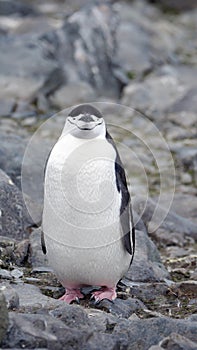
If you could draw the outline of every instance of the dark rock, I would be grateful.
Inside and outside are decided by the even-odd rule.
[[[146,282],[153,281],[160,281],[170,276],[161,261],[159,253],[155,245],[145,233],[141,231],[136,230],[136,248],[134,258],[132,263],[126,276],[129,280],[136,281]]]
[[[192,0],[184,1],[186,0],[178,0],[180,1],[172,0],[148,0],[153,4],[157,4],[163,8],[164,10],[173,11],[183,11],[195,9],[197,6],[197,4]]]
[[[13,1],[14,0],[0,0],[0,16],[8,16],[17,14],[21,16],[34,15],[36,14],[36,10],[34,9],[32,5],[31,6],[25,3],[21,2],[17,0]]]
[[[1,209],[0,222],[0,235],[15,238],[16,240],[20,240],[25,238],[29,236],[29,228],[33,223],[28,213],[23,200],[22,194],[16,186],[12,183],[11,179],[5,182],[5,174],[2,179],[0,177],[0,205]],[[0,175],[1,176],[2,172]]]
[[[83,326],[90,324],[90,322],[87,314],[83,309],[82,307],[73,305],[69,305],[65,303],[61,303],[61,305],[60,305],[53,310],[50,311],[49,314],[60,320],[67,326],[71,328],[83,328]]]
[[[179,334],[173,333],[171,333],[169,337],[165,338],[161,341],[159,345],[163,348],[161,349],[174,350],[195,350],[197,346],[197,345],[196,341],[195,343],[187,338]]]
[[[6,333],[8,325],[8,312],[7,310],[5,298],[1,290],[0,293],[0,346],[2,342]]]
[[[109,300],[103,300],[97,305],[95,306],[98,308],[106,311],[111,313],[112,315],[123,318],[129,318],[131,315],[137,311],[145,309],[146,307],[140,300],[133,298],[129,298],[125,300],[117,298],[114,302],[110,302]]]
[[[131,349],[142,350],[149,350],[150,346],[158,344],[163,338],[169,336],[172,332],[172,331],[186,337],[193,342],[197,342],[197,322],[193,322],[186,320],[180,320],[172,319],[165,317],[156,317],[154,318],[146,319],[144,320],[140,319],[124,320],[120,320],[115,327],[113,334],[121,335],[121,337],[127,340]]]
[[[6,338],[3,343],[3,347],[14,348],[19,348],[23,347],[28,348],[37,348],[58,349],[56,350],[65,349],[81,349],[86,343],[92,332],[89,328],[84,331],[67,327],[63,322],[51,316],[46,315],[32,314],[18,314],[10,312],[9,317],[9,327]]]
[[[14,261],[16,265],[20,266],[24,266],[26,262],[27,263],[29,255],[30,244],[29,239],[25,239],[15,245],[15,248],[13,252],[13,261]]]

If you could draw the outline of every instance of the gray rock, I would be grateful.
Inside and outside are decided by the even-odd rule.
[[[153,118],[164,118],[164,115],[161,114],[161,112],[167,111],[170,107],[184,95],[187,87],[181,86],[179,80],[175,77],[169,74],[170,75],[156,76],[148,76],[147,79],[142,82],[136,83],[132,83],[126,87],[123,92],[122,103],[128,106],[133,107],[143,112],[147,115],[151,115]]]
[[[36,12],[32,5],[31,6],[18,0],[15,1],[11,0],[0,0],[0,16],[6,16],[15,15],[17,14],[21,16],[34,15],[36,14]]]
[[[14,348],[18,348],[22,347],[29,348],[37,348],[58,349],[56,350],[65,349],[80,349],[86,344],[87,340],[91,335],[92,331],[88,328],[85,330],[72,329],[68,327],[61,321],[51,316],[46,315],[32,314],[18,314],[10,312],[9,317],[9,329],[7,333],[7,336],[3,343],[3,347]]]
[[[6,283],[2,283],[1,285],[0,283],[0,288],[2,291],[5,297],[7,305],[7,308],[10,310],[18,309],[19,307],[19,298],[18,294],[15,290],[10,284]]]
[[[90,102],[96,100],[96,94],[93,89],[88,83],[84,82],[77,82],[79,83],[75,83],[62,86],[61,88],[57,90],[53,96],[51,96],[50,101],[51,101],[53,105],[57,106],[60,108],[64,108],[69,107],[72,105],[88,102]]]
[[[43,252],[41,246],[41,229],[39,228],[33,231],[30,236],[30,255],[29,260],[33,268],[48,266],[48,262],[46,256]]]
[[[193,322],[185,320],[180,320],[172,319],[165,317],[156,317],[152,318],[143,320],[138,319],[126,320],[120,320],[115,327],[113,334],[122,335],[122,338],[126,339],[129,344],[130,349],[139,350],[148,350],[152,346],[157,344],[165,337],[169,336],[172,332],[172,331],[186,337],[193,342],[197,342],[197,322]]]
[[[154,233],[154,227],[158,228],[159,223],[160,227],[168,232],[177,232],[182,235],[192,236],[191,237],[196,240],[197,238],[197,225],[189,220],[178,215],[172,211],[168,211],[163,207],[159,207],[156,202],[150,199],[146,202],[144,198],[139,196],[137,199],[136,197],[134,202],[133,200],[133,206],[136,211],[140,216],[143,221],[148,228],[148,231]],[[157,218],[154,217],[155,222],[151,222],[156,206],[158,211],[157,214],[158,214]],[[160,218],[165,217],[161,223]],[[166,212],[166,218],[164,215]]]
[[[8,313],[5,298],[1,290],[0,293],[0,346],[2,342],[7,330],[8,324]]]
[[[3,99],[4,100],[0,100],[0,117],[6,117],[10,116],[13,110],[15,105],[15,101],[10,99],[11,100],[7,100]]]
[[[29,236],[29,232],[28,229],[33,223],[28,213],[23,200],[22,194],[16,186],[12,183],[11,179],[5,182],[5,175],[2,176],[2,182],[0,177],[0,209],[1,207],[0,215],[0,235],[15,238],[16,240],[20,240]],[[2,175],[2,171],[0,175]]]
[[[193,180],[197,185],[197,148],[192,146],[193,147],[182,147],[176,151],[176,158],[181,162],[183,166],[186,171],[190,170],[192,173]]]
[[[114,58],[116,49],[115,38],[115,33],[117,26],[117,18],[110,4],[102,2],[97,4],[90,4],[67,18],[62,28],[50,31],[43,35],[35,34],[33,37],[31,33],[22,36],[24,37],[16,36],[10,37],[9,40],[0,40],[0,47],[1,54],[0,63],[0,98],[25,99],[38,103],[38,97],[40,93],[47,97],[55,92],[63,83],[70,84],[83,84],[83,82],[93,87],[98,93],[118,97],[122,86],[125,83],[123,74]],[[93,98],[92,90],[86,87],[86,93],[81,91],[80,96],[80,100],[89,97]],[[56,95],[57,100],[62,99],[62,92]],[[14,63],[11,57],[15,57]]]
[[[13,289],[15,290],[19,297],[19,307],[29,311],[33,311],[38,310],[42,308],[54,308],[62,304],[62,302],[44,295],[41,292],[39,288],[33,285],[26,283],[22,283],[22,282],[17,284],[13,284]]]
[[[165,268],[161,261],[159,253],[155,245],[147,235],[142,231],[136,230],[136,248],[134,257],[133,262],[130,267],[128,273],[126,274],[126,278],[133,281],[149,282],[150,281],[161,281],[166,278],[170,278],[168,272]]]
[[[197,87],[194,87],[187,92],[187,94],[174,103],[169,110],[171,111],[169,112],[174,112],[176,113],[184,111],[184,112],[187,111],[190,113],[196,113],[197,111],[196,102],[197,104],[197,96],[196,98],[197,92]]]
[[[30,246],[29,239],[25,239],[20,242],[16,243],[12,254],[12,259],[17,266],[23,266],[27,263],[29,256],[29,252]]]
[[[161,349],[174,350],[195,350],[197,346],[197,343],[190,340],[188,338],[176,333],[171,333],[169,337],[165,338],[161,341],[159,345],[163,348]]]
[[[182,193],[175,193],[173,199],[172,205],[171,206],[171,210],[180,216],[191,220],[192,221],[197,223],[196,212],[197,202],[197,198],[195,195]],[[161,206],[162,205],[165,207],[168,202],[168,196],[167,193],[165,197],[164,195],[162,198]],[[181,202],[184,205],[180,205]],[[158,200],[158,198],[155,199]]]
[[[45,94],[52,92],[56,87],[60,85],[62,80],[62,73],[57,64],[54,60],[44,57],[43,48],[39,46],[39,40],[31,36],[27,36],[20,39],[20,37],[13,37],[8,40],[0,41],[0,49],[2,53],[0,60],[0,98],[33,99],[40,90],[44,91]],[[15,57],[14,63],[11,57]]]
[[[140,300],[133,298],[129,298],[125,300],[117,298],[114,302],[110,302],[109,300],[103,300],[97,305],[95,306],[98,308],[106,311],[111,313],[112,315],[123,318],[128,318],[134,313],[140,310],[142,310],[146,308],[146,307]]]

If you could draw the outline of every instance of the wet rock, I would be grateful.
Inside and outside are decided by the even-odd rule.
[[[43,253],[41,245],[41,228],[38,228],[33,231],[30,236],[30,254],[29,261],[30,261],[33,268],[48,266],[48,263],[46,255]]]
[[[168,337],[163,339],[160,343],[161,349],[174,350],[195,350],[197,345],[197,343],[190,340],[188,338],[181,335],[179,334],[173,333]]]
[[[17,239],[15,240],[20,240],[25,238],[29,236],[29,228],[33,223],[25,207],[23,199],[22,194],[16,186],[12,183],[11,179],[7,181],[4,181],[6,175],[3,175],[2,182],[0,178],[0,209],[1,207],[0,216],[0,235],[9,237]]]
[[[136,230],[136,248],[134,258],[132,263],[126,276],[129,280],[145,282],[150,281],[160,281],[164,279],[169,277],[168,271],[165,268],[161,261],[159,253],[156,247],[149,237],[142,231]]]
[[[0,293],[0,346],[5,336],[7,330],[8,324],[8,312],[7,310],[5,298],[1,290]]]

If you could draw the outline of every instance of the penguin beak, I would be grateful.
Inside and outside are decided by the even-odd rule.
[[[103,123],[103,118],[99,118],[93,115],[87,114],[83,114],[83,115],[76,116],[74,120],[70,118],[68,120],[71,124],[75,124],[80,130],[90,130],[94,129],[97,125],[99,125]]]

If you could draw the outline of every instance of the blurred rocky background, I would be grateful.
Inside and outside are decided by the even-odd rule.
[[[182,0],[90,1],[0,0],[0,344],[2,348],[83,349],[151,349],[197,349],[197,139],[197,2],[192,0]],[[137,247],[134,262],[128,273],[118,286],[118,299],[113,303],[104,301],[97,305],[89,300],[90,289],[83,290],[87,297],[80,305],[68,305],[56,299],[63,294],[62,288],[49,267],[40,247],[40,229],[43,195],[43,169],[48,153],[60,134],[64,124],[66,112],[62,112],[50,119],[56,113],[79,103],[96,101],[103,112],[122,155],[131,187],[135,218],[140,218],[137,227]],[[163,182],[162,194],[159,204],[159,215],[165,216],[175,189],[175,193],[169,213],[158,228],[152,218]],[[173,160],[175,165],[175,175],[176,185],[174,189]],[[110,103],[118,103],[131,108],[114,105]],[[144,197],[148,194],[148,202]]]

